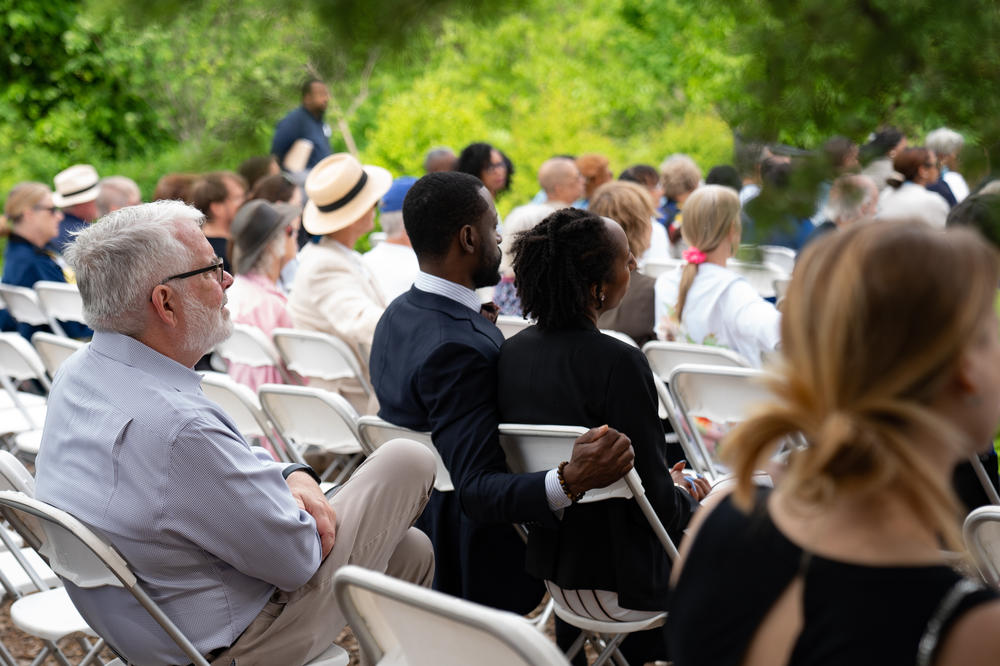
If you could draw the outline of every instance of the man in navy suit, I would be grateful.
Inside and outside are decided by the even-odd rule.
[[[518,475],[508,473],[497,433],[496,364],[502,337],[490,306],[481,306],[474,289],[498,283],[500,255],[497,214],[487,190],[477,178],[453,171],[425,175],[409,190],[403,205],[404,224],[421,267],[413,287],[391,303],[376,327],[370,359],[371,378],[380,404],[379,415],[388,422],[431,433],[456,489],[449,494],[435,491],[417,526],[427,532],[434,545],[436,561],[434,588],[460,597],[523,614],[535,607],[543,595],[542,584],[524,573],[524,546],[510,523],[554,524],[572,495],[616,481],[631,468],[633,455],[628,437],[605,427],[593,429],[578,439],[571,458],[560,475],[558,470]]]

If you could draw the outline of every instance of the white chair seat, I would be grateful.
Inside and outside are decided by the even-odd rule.
[[[347,666],[350,661],[350,657],[349,653],[337,644],[332,644],[329,648],[307,664],[306,666]]]
[[[35,456],[38,454],[42,437],[42,430],[30,430],[16,435],[15,440],[15,445],[17,452],[31,456]]]
[[[31,635],[56,642],[73,633],[81,632],[96,638],[96,635],[79,613],[70,599],[64,587],[54,589],[27,595],[15,601],[10,608],[11,620],[17,628]]]
[[[660,626],[666,621],[667,613],[659,613],[645,620],[633,621],[603,621],[577,614],[559,604],[554,604],[554,611],[557,616],[566,622],[578,628],[600,634],[632,633],[649,629]]]
[[[1,551],[0,556],[0,571],[11,585],[21,594],[28,594],[35,591],[36,587],[10,551]],[[58,577],[37,553],[32,548],[22,548],[21,553],[39,576],[41,580],[51,587],[61,586],[61,582]]]
[[[32,421],[29,421],[22,412],[15,408],[0,409],[0,434],[21,433],[33,430],[40,429],[44,424],[46,413],[46,406],[43,404],[35,404],[30,407],[25,407]]]

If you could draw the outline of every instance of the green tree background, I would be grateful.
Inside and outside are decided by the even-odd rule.
[[[703,168],[732,161],[732,133],[810,148],[836,132],[860,141],[878,125],[896,122],[917,138],[933,126],[948,123],[978,142],[979,170],[990,170],[989,151],[1000,135],[990,107],[998,86],[1000,8],[988,0],[971,0],[951,5],[883,0],[681,0],[493,0],[367,0],[250,0],[243,2],[172,0],[151,4],[101,0],[0,0],[0,192],[25,179],[47,180],[70,163],[91,162],[104,174],[123,173],[136,179],[147,196],[162,173],[234,168],[246,157],[267,152],[274,123],[298,102],[298,83],[311,71],[328,80],[334,100],[327,118],[336,129],[338,108],[364,160],[389,167],[396,175],[420,173],[420,161],[429,147],[486,140],[505,150],[517,167],[512,191],[499,201],[503,213],[536,191],[535,169],[552,154],[597,151],[609,155],[615,171],[637,162],[659,163],[668,153],[689,152]],[[364,97],[359,99],[365,66],[374,64]],[[335,150],[346,145],[335,135]]]

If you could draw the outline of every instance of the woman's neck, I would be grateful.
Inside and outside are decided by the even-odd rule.
[[[705,253],[706,259],[706,263],[710,263],[724,267],[727,265],[727,261],[732,255],[732,249],[728,242],[724,242],[714,249]]]

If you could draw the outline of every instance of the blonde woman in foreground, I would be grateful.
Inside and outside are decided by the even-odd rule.
[[[685,201],[682,234],[688,247],[683,253],[686,265],[658,277],[655,287],[655,315],[660,339],[724,347],[740,353],[754,368],[761,366],[761,352],[774,350],[779,342],[780,314],[773,305],[762,298],[746,279],[726,268],[726,261],[734,255],[739,245],[741,230],[739,197],[732,189],[717,185],[706,185],[695,190]]]
[[[735,493],[695,519],[674,572],[669,631],[675,665],[749,666],[875,664],[994,665],[1000,662],[1000,604],[997,594],[953,569],[942,548],[961,552],[960,517],[949,483],[953,466],[991,439],[1000,420],[1000,335],[993,306],[998,278],[997,255],[973,231],[934,231],[919,222],[860,223],[808,248],[796,268],[782,324],[783,364],[772,386],[779,400],[732,432],[723,453],[738,477]],[[754,488],[750,475],[771,457],[781,437],[801,431],[809,445],[793,453],[775,491]]]

